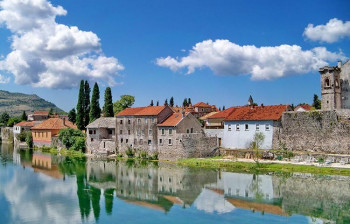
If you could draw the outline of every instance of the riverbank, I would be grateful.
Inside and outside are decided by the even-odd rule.
[[[350,176],[350,165],[332,164],[326,165],[318,163],[299,163],[283,161],[267,160],[260,160],[257,162],[251,159],[238,159],[224,158],[219,157],[215,158],[195,158],[178,160],[177,163],[178,165],[194,167],[217,168],[222,168],[228,171],[247,172],[247,173],[256,172],[264,173],[275,172],[293,173],[294,172],[307,173],[327,175],[339,175]]]

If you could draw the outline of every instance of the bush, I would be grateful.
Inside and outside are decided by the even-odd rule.
[[[152,160],[158,160],[158,152],[154,152],[150,158]]]
[[[16,135],[16,139],[21,142],[24,142],[26,140],[27,132],[24,131],[20,133],[21,134]]]
[[[126,155],[130,158],[134,157],[135,153],[133,149],[130,147],[128,147],[126,151],[125,150]]]
[[[148,154],[147,153],[145,150],[141,150],[139,154],[139,157],[142,159],[147,159]]]
[[[59,131],[59,139],[62,143],[68,149],[72,149],[76,151],[80,151],[85,152],[85,135],[82,131],[70,128],[66,128]]]
[[[33,132],[29,131],[28,132],[25,139],[26,143],[29,149],[30,147],[30,149],[33,148],[33,142],[32,133]]]

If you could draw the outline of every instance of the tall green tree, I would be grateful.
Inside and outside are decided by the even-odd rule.
[[[82,130],[85,129],[84,122],[84,88],[84,80],[81,80],[79,92],[78,99],[77,108],[76,106],[77,111],[76,116],[76,124],[78,128],[78,129]]]
[[[225,110],[226,109],[224,105],[222,109],[223,110]]]
[[[321,109],[321,99],[320,101],[317,94],[314,94],[313,101],[313,102],[312,106],[316,109]]]
[[[150,106],[154,106],[153,100],[151,100]]]
[[[159,99],[156,104],[156,106],[159,106]]]
[[[68,120],[75,124],[76,122],[76,111],[74,107],[73,109],[69,111],[68,116]]]
[[[183,102],[183,107],[188,107],[188,102],[186,97]]]
[[[135,100],[135,97],[130,95],[122,95],[121,94],[120,99],[113,103],[113,108],[114,114],[118,113],[126,108],[130,107],[134,104]]]
[[[10,118],[9,114],[7,112],[3,112],[0,117],[0,123],[5,124],[5,126]]]
[[[90,123],[90,119],[89,115],[90,109],[90,93],[91,89],[90,89],[88,81],[86,79],[84,86],[84,128]]]
[[[166,99],[164,103],[165,106],[169,105],[168,104],[168,100]]]
[[[191,105],[192,105],[191,98],[188,98],[188,106]]]
[[[112,97],[111,88],[109,87],[107,87],[105,91],[104,98],[103,115],[105,117],[114,117],[113,108]]]
[[[21,116],[21,120],[23,121],[27,121],[27,115],[25,111],[24,110]]]
[[[95,82],[92,93],[90,108],[89,116],[90,120],[90,122],[92,122],[97,119],[101,116],[101,111],[99,103],[100,95],[100,93],[99,88],[97,83]]]
[[[174,105],[174,99],[175,98],[171,97],[169,103],[170,107],[173,107]]]
[[[49,115],[53,115],[53,108],[51,107],[49,111]]]

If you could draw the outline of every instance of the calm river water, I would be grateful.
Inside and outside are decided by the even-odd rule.
[[[350,223],[350,177],[336,176],[322,176],[296,173],[288,175],[276,174],[267,175],[227,172],[223,170],[186,168],[166,163],[148,163],[142,162],[88,159],[84,160],[77,160],[37,153],[23,152],[18,152],[9,145],[2,144],[0,150],[0,223],[136,223],[201,223],[269,223]]]

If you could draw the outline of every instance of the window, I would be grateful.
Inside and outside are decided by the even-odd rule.
[[[151,145],[152,144],[152,140],[148,140],[148,145]]]
[[[121,124],[123,124],[123,120],[121,118],[120,123]]]
[[[111,130],[113,129],[108,129],[108,134],[111,135],[113,131]]]
[[[145,124],[148,124],[148,118],[145,118]]]
[[[152,129],[149,129],[149,135],[152,135]]]
[[[141,135],[145,135],[145,134],[144,130],[141,130]]]
[[[269,124],[266,124],[265,126],[265,130],[268,131],[270,130],[270,128]]]
[[[165,129],[161,129],[161,134],[164,135],[165,135]]]
[[[93,130],[93,134],[96,134],[96,130]]]
[[[131,124],[131,120],[129,118],[128,120],[128,124]]]
[[[123,131],[121,129],[119,132],[121,136]]]
[[[168,139],[168,145],[172,145],[172,139]]]
[[[260,129],[259,124],[256,124],[256,131],[259,131]]]
[[[89,131],[90,136],[93,132],[92,130],[89,130]]]
[[[191,132],[192,134],[194,130],[192,129],[194,128],[191,128]]]
[[[228,124],[228,131],[231,131],[231,124]]]
[[[141,124],[141,119],[139,117],[138,122],[138,124]]]
[[[129,131],[128,129],[128,135],[132,134],[131,133],[130,129]]]
[[[189,133],[190,133],[190,130],[188,128],[186,132]]]
[[[245,131],[248,131],[249,129],[249,125],[247,124],[245,124]]]
[[[143,139],[140,139],[139,142],[140,145],[144,144],[143,143]]]
[[[240,131],[240,125],[238,124],[236,124],[236,131]]]
[[[325,85],[324,83],[325,87],[330,87],[330,82],[328,78],[325,79]]]
[[[172,135],[172,129],[171,128],[167,131],[169,131],[169,135]]]
[[[155,118],[152,118],[152,123],[155,123]]]
[[[136,132],[137,136],[140,136],[140,130],[137,130]]]
[[[123,138],[121,138],[121,143],[123,143]]]
[[[126,138],[125,143],[128,143],[128,139],[127,140]]]
[[[159,139],[159,143],[161,146],[163,142],[162,139]]]
[[[134,141],[134,145],[138,144],[137,143],[137,139],[135,137]]]
[[[105,147],[105,143],[107,142],[104,142],[104,149]]]
[[[93,140],[95,139],[91,138],[91,142],[95,141]]]

